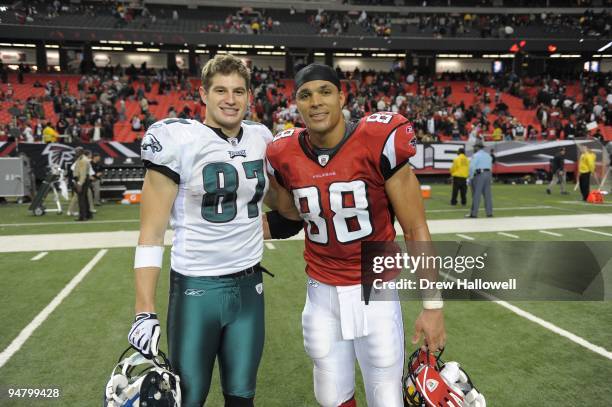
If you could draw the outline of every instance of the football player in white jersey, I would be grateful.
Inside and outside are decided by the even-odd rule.
[[[129,334],[129,342],[145,356],[152,357],[157,354],[160,330],[155,304],[155,293],[162,263],[164,234],[169,220],[174,231],[171,254],[171,282],[167,329],[170,361],[181,378],[184,407],[202,407],[208,394],[214,363],[218,359],[222,387],[226,406],[252,406],[255,393],[256,376],[264,345],[264,305],[261,261],[263,250],[263,239],[261,219],[262,200],[268,188],[265,158],[266,146],[273,136],[265,126],[243,121],[249,103],[250,91],[250,73],[242,61],[232,55],[217,55],[203,67],[200,94],[207,107],[206,118],[203,124],[195,120],[169,119],[157,122],[148,129],[141,146],[143,162],[147,168],[142,194],[140,233],[135,259],[135,321]]]

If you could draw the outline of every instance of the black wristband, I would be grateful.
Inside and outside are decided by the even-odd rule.
[[[303,228],[303,220],[296,221],[288,219],[282,216],[277,210],[266,212],[266,215],[269,227],[271,237],[275,239],[285,239],[295,235]]]

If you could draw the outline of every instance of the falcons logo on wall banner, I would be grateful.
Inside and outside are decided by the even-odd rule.
[[[48,167],[52,169],[55,165],[63,168],[65,164],[72,162],[74,158],[74,148],[70,146],[58,143],[49,143],[45,148],[42,153],[43,156],[47,155],[48,163]]]

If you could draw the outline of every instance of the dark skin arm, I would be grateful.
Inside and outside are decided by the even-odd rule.
[[[279,212],[284,217],[291,220],[302,220],[297,209],[294,204],[293,198],[290,192],[283,188],[271,175],[269,179],[270,183],[270,187],[264,199],[264,203],[270,208]],[[263,223],[264,239],[271,239],[271,236],[266,216],[264,214],[263,219]]]
[[[430,242],[431,238],[426,221],[425,212],[420,190],[420,185],[410,166],[406,165],[398,171],[385,183],[385,189],[398,221],[401,225],[407,246],[412,242]],[[440,350],[445,346],[446,336],[443,309],[423,309],[415,323],[415,328],[412,340],[412,344],[417,344],[423,334],[425,342],[422,348],[434,352]]]

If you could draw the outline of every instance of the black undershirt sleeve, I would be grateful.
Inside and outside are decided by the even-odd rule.
[[[143,164],[147,170],[153,170],[158,172],[168,177],[178,185],[180,182],[180,175],[166,166],[155,164],[147,160],[143,160]]]

